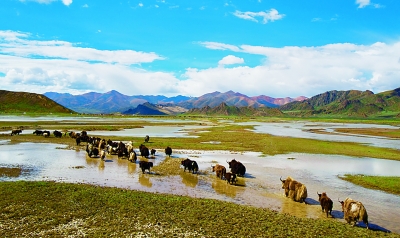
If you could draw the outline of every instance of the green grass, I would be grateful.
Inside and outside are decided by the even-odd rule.
[[[400,177],[382,176],[369,176],[357,174],[358,175],[346,174],[345,175],[340,177],[342,179],[364,187],[383,191],[397,195],[400,195]]]
[[[209,199],[201,199],[182,196],[158,194],[113,188],[74,184],[47,182],[0,182],[0,237],[65,237],[69,236],[80,237],[223,237],[371,237],[400,237],[398,234],[378,232],[360,228],[354,228],[349,225],[333,219],[320,219],[298,218],[285,214],[281,214],[270,210]]]

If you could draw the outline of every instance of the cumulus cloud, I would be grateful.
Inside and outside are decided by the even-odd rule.
[[[232,14],[239,18],[252,21],[259,22],[257,19],[260,18],[262,19],[262,23],[265,24],[269,22],[273,22],[273,21],[282,19],[285,15],[283,14],[279,14],[279,12],[275,9],[271,9],[268,11],[252,12],[248,11],[246,12],[242,12],[237,10]]]
[[[223,67],[225,65],[242,64],[244,63],[244,59],[242,58],[237,57],[232,55],[227,55],[229,56],[226,56],[218,62],[218,65]]]
[[[376,93],[399,87],[398,79],[400,78],[400,42],[389,44],[379,42],[369,45],[359,45],[347,43],[331,44],[314,47],[303,47],[289,46],[278,48],[253,45],[234,45],[218,42],[202,42],[196,43],[203,46],[205,51],[218,51],[226,56],[215,62],[215,67],[205,69],[190,67],[184,70],[179,76],[171,72],[151,71],[143,69],[140,65],[165,59],[155,53],[116,50],[112,51],[78,47],[76,44],[64,41],[36,41],[28,34],[20,32],[0,31],[0,71],[1,89],[41,93],[52,91],[79,94],[93,91],[104,92],[115,90],[127,95],[159,95],[174,96],[179,95],[198,96],[215,91],[225,92],[231,90],[251,96],[264,95],[275,97],[296,97],[301,95],[310,97],[331,90],[370,90]],[[262,63],[251,68],[244,63],[247,56],[257,55],[263,58]],[[233,55],[239,52],[242,58]],[[231,67],[220,67],[228,64]]]
[[[203,90],[200,82],[204,82],[203,91],[210,91],[220,89],[235,90],[253,95],[266,94],[270,96],[312,96],[330,90],[370,90],[374,92],[380,92],[384,90],[389,90],[399,87],[397,80],[400,76],[399,66],[400,42],[393,44],[378,43],[370,45],[340,44],[330,44],[318,47],[289,47],[276,48],[260,46],[242,45],[238,47],[226,45],[218,50],[224,50],[228,48],[239,48],[234,51],[265,56],[265,63],[255,67],[242,66],[233,68],[216,68],[200,70],[190,69],[185,73],[185,77],[190,79],[190,83],[197,85],[195,90]],[[208,41],[207,45],[218,45]]]

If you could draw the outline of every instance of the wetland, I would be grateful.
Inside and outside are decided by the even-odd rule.
[[[334,201],[333,221],[343,222],[343,216],[337,198],[343,199],[348,196],[363,202],[367,209],[372,229],[400,233],[398,225],[400,208],[389,204],[400,204],[400,196],[374,189],[365,188],[339,178],[346,174],[363,174],[373,176],[387,176],[400,177],[398,157],[400,153],[396,147],[379,146],[369,141],[375,139],[395,140],[397,138],[362,134],[361,139],[368,137],[368,143],[345,140],[337,141],[329,139],[329,127],[325,131],[323,139],[296,137],[296,134],[284,135],[275,135],[269,130],[262,130],[253,124],[260,125],[260,122],[235,122],[231,120],[199,119],[182,120],[157,118],[111,119],[106,118],[74,119],[64,118],[60,120],[32,120],[24,119],[9,121],[0,119],[3,126],[0,144],[0,180],[4,182],[27,181],[51,181],[80,184],[89,184],[104,187],[112,187],[158,194],[168,194],[221,201],[261,208],[301,218],[308,218],[328,221],[320,210],[316,192],[326,192]],[[51,130],[79,130],[90,128],[87,134],[124,141],[131,141],[138,147],[143,141],[143,133],[150,134],[150,140],[147,146],[157,150],[156,157],[148,159],[154,162],[154,167],[150,173],[143,174],[139,168],[138,164],[110,155],[103,161],[97,158],[88,158],[84,145],[76,146],[74,140],[68,137],[58,138],[44,138],[27,133],[38,128],[45,128]],[[247,167],[246,176],[239,178],[237,185],[229,185],[224,181],[216,178],[211,171],[211,165],[218,163],[226,166],[231,159],[239,160]],[[291,176],[307,185],[309,197],[306,204],[295,203],[284,197],[279,177]],[[185,173],[178,163],[184,158],[189,158],[198,162],[200,170],[198,174]],[[25,128],[20,136],[9,136],[8,129],[17,126]],[[282,122],[281,130],[293,127],[301,127],[295,122]],[[166,146],[171,146],[173,150],[172,158],[167,158],[163,152]],[[373,132],[376,127],[370,124],[357,124]],[[396,124],[384,128],[393,130],[398,129]],[[346,124],[341,124],[340,128],[350,127]],[[301,130],[307,133],[318,134],[312,131]],[[164,128],[159,136],[160,127]],[[324,127],[319,122],[318,127]],[[350,136],[342,133],[343,137]]]

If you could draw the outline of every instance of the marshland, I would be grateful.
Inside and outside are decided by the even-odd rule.
[[[315,121],[255,118],[171,117],[38,117],[10,116],[0,118],[0,156],[1,216],[2,236],[28,236],[47,236],[73,234],[77,236],[100,236],[104,235],[141,236],[211,237],[236,236],[305,236],[326,235],[327,230],[332,237],[355,236],[398,236],[400,216],[399,178],[400,152],[398,147],[400,134],[398,121],[335,121],[319,120]],[[155,163],[150,173],[143,174],[138,165],[109,154],[104,161],[88,157],[85,150],[86,143],[77,146],[75,140],[65,135],[61,138],[36,136],[31,133],[36,129],[58,130],[65,132],[86,130],[90,136],[97,136],[115,141],[132,141],[136,148],[144,142],[144,134],[151,137],[146,147],[157,149],[156,155],[147,159]],[[339,201],[347,197],[362,201],[368,212],[371,231],[366,229],[362,223],[357,227],[352,227],[344,222]],[[247,168],[245,177],[239,177],[236,184],[231,185],[217,178],[210,167],[218,163],[228,167],[227,162],[233,159],[241,161]],[[279,178],[290,176],[306,184],[308,191],[307,204],[294,202],[284,196]],[[327,192],[334,202],[333,218],[326,218],[319,207],[317,192]],[[186,157],[198,162],[200,170],[196,175],[184,171],[179,162]],[[174,149],[170,159],[165,156],[163,149],[168,146]],[[23,131],[20,135],[10,136],[10,130],[21,127]]]

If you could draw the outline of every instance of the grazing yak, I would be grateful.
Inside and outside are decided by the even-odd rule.
[[[156,152],[156,150],[155,149],[151,149],[151,152],[150,153],[152,157],[154,157]]]
[[[368,215],[366,210],[364,206],[361,202],[357,201],[354,200],[350,198],[346,198],[345,201],[338,201],[340,202],[342,206],[342,210],[344,214],[344,218],[349,225],[353,222],[352,226],[354,226],[358,221],[362,220],[368,229],[369,229],[368,222]]]
[[[22,133],[22,130],[20,129],[13,129],[11,132],[11,136],[16,135],[20,135],[18,134]]]
[[[319,196],[319,200],[322,210],[322,212],[326,211],[326,217],[328,217],[328,212],[332,217],[331,211],[332,213],[333,205],[333,201],[329,198],[325,192],[324,192],[321,194],[320,195],[317,191],[317,195]]]
[[[55,130],[54,129],[53,134],[56,138],[61,138],[63,134],[62,133],[62,132]]]
[[[286,180],[282,180],[280,177],[280,179],[282,183],[282,189],[286,190],[285,191],[285,196],[290,198],[293,200],[301,203],[304,202],[307,197],[307,189],[305,185],[295,180],[289,176],[288,176]]]
[[[43,131],[41,130],[36,130],[32,133],[35,135],[43,135]]]
[[[217,177],[221,179],[223,179],[223,177],[225,177],[226,172],[226,168],[224,166],[217,164],[214,166],[212,166],[212,171],[215,172]]]
[[[237,179],[236,174],[230,172],[226,172],[228,173],[225,173],[225,177],[227,181],[227,183],[231,184],[235,183],[236,184]]]
[[[50,131],[44,130],[42,134],[44,137],[49,137],[50,135]]]
[[[139,164],[140,169],[141,167],[142,173],[145,173],[145,170],[148,170],[150,174],[150,168],[153,167],[153,163],[151,162],[144,161],[140,161]]]
[[[148,137],[150,136],[146,135],[144,141],[146,143],[148,143],[150,138]]]
[[[185,172],[187,168],[190,171],[188,172],[192,171],[193,175],[196,171],[197,173],[199,169],[197,162],[193,160],[187,159],[181,161],[181,164],[184,168],[184,172]]]
[[[165,148],[165,154],[169,157],[171,157],[172,151],[171,146],[170,148],[169,146]]]

